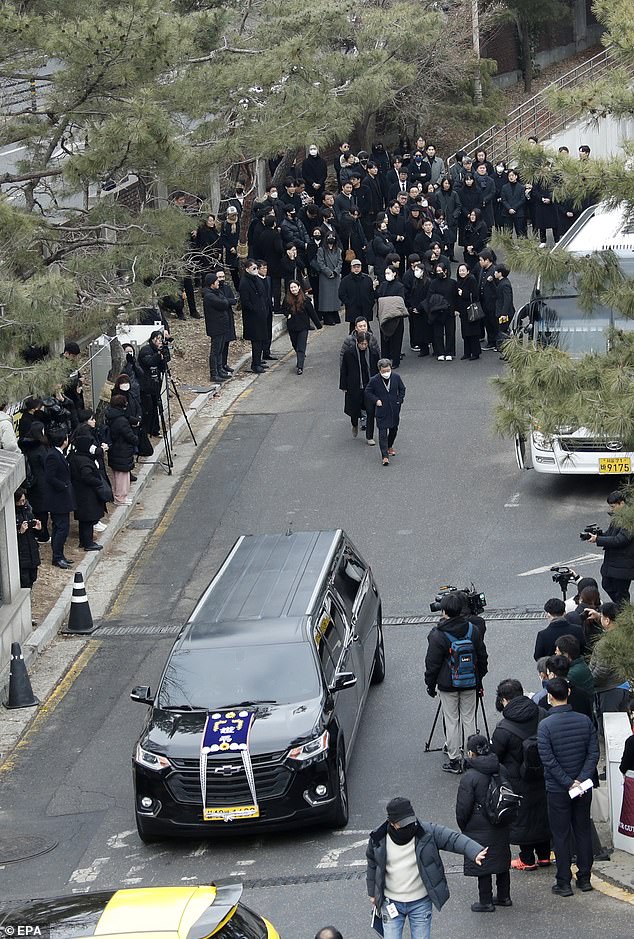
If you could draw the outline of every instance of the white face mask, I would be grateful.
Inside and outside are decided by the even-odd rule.
[[[317,156],[318,152],[317,148],[313,147],[312,146],[309,150],[310,157],[311,156]]]
[[[276,199],[278,195],[277,191],[271,191],[270,194],[270,198],[272,199]]]
[[[424,272],[422,268],[417,268],[414,270],[414,274],[416,278],[420,278],[422,277]]]
[[[500,174],[502,174],[504,171],[504,167],[503,165],[500,165],[496,166],[496,171]]]
[[[385,275],[385,280],[390,281],[394,280],[395,276],[394,272],[390,270],[386,270]]]
[[[391,374],[391,370],[385,370],[387,371],[382,371],[381,374],[382,379],[386,382],[390,379]]]
[[[120,386],[120,388],[119,390],[125,393],[129,392],[130,388],[130,386]]]

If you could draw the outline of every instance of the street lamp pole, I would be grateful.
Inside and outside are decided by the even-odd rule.
[[[482,85],[480,71],[480,40],[478,0],[471,0],[472,20],[472,35],[473,49],[475,53],[477,61],[477,71],[474,80],[474,100],[476,104],[482,104]]]

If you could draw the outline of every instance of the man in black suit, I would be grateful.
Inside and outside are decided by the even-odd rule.
[[[51,543],[52,551],[52,564],[63,569],[68,569],[72,566],[70,561],[64,557],[64,549],[70,526],[70,513],[75,507],[75,500],[71,480],[70,468],[66,459],[65,452],[68,446],[68,435],[62,431],[51,431],[49,435],[50,447],[45,459],[46,491],[45,489],[46,507],[51,515],[52,525]]]

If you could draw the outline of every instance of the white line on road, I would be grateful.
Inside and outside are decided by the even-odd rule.
[[[550,564],[520,573],[516,576],[523,577],[550,572],[552,566],[569,566],[583,564],[593,563],[602,559],[602,555],[598,554],[587,554],[565,561],[555,561]]]
[[[76,869],[71,875],[69,879],[69,883],[77,883],[82,884],[91,883],[95,881],[99,874],[100,869],[107,864],[110,859],[108,856],[95,859],[92,865],[83,869]]]
[[[520,497],[520,493],[515,493],[511,498],[504,506],[506,508],[511,508],[520,507],[519,505]]]
[[[353,829],[338,830],[331,833],[338,836],[355,835],[362,835],[364,834],[369,837],[370,828],[366,829],[361,829],[357,830]]]
[[[317,869],[334,868],[338,866],[341,854],[367,844],[367,839],[362,839],[364,840],[354,842],[352,844],[330,850],[321,858],[320,862],[316,865]]]
[[[186,856],[191,857],[200,857],[204,855],[207,851],[208,847],[207,843],[202,842],[191,852]]]
[[[238,866],[247,866],[251,865],[255,863],[255,859],[247,859],[243,860],[240,860],[236,862]]]
[[[136,832],[133,830],[127,830],[110,837],[107,841],[107,846],[114,849],[130,847],[126,843],[126,838]]]

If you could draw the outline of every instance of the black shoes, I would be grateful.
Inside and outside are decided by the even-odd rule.
[[[591,882],[589,878],[586,880],[577,878],[576,881],[577,888],[583,892],[588,892],[593,891],[593,887]]]
[[[269,353],[262,358],[266,361],[277,361],[279,360],[279,356],[275,355]]]
[[[442,771],[450,773],[457,774],[457,775],[462,773],[462,767],[460,759],[452,760],[450,759],[448,762],[442,765]]]
[[[493,905],[501,907],[512,907],[513,903],[510,897],[505,898],[501,899],[496,896],[493,899]]]
[[[299,367],[296,370],[297,375],[302,375],[303,373],[303,369]]]
[[[228,366],[229,365],[222,365],[223,371],[233,374],[234,373],[234,369],[233,368]]]
[[[84,551],[101,551],[104,546],[96,542],[90,544],[82,547]]]
[[[563,897],[569,897],[573,896],[573,892],[572,888],[570,884],[562,885],[556,883],[552,887],[552,893],[558,896]]]
[[[52,565],[62,569],[66,570],[71,568],[71,563],[64,559],[58,560],[53,560]]]
[[[130,478],[131,482],[136,482],[138,478],[137,476],[132,473],[130,473]]]
[[[265,370],[262,366],[255,366],[251,368],[251,372],[255,373],[256,374],[263,374]]]
[[[194,319],[201,319],[201,315],[197,312],[194,312],[190,314],[190,317]]]
[[[228,380],[226,376],[212,376],[211,379],[214,382],[218,383],[222,383]]]
[[[495,907],[493,903],[489,904],[485,904],[478,902],[471,905],[471,911],[474,912],[486,913],[495,912]]]

